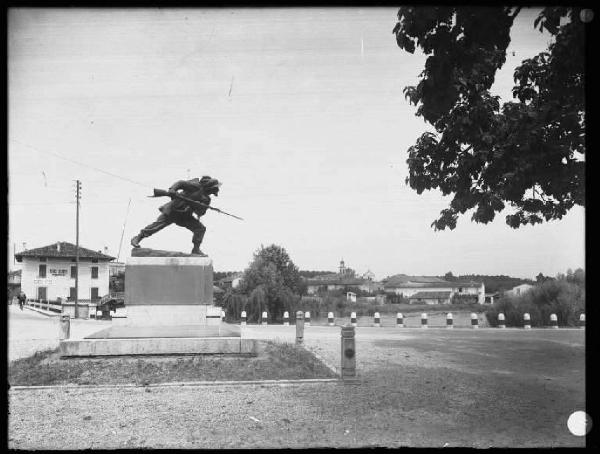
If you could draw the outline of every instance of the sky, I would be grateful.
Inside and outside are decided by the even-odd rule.
[[[473,223],[467,211],[454,230],[434,231],[431,224],[451,199],[434,190],[419,195],[405,183],[407,150],[428,127],[403,96],[403,87],[417,84],[426,56],[407,53],[397,47],[392,30],[396,22],[397,8],[103,9],[9,9],[8,62],[9,268],[19,268],[11,253],[64,241],[75,243],[76,231],[75,179],[81,180],[80,245],[93,250],[103,250],[125,262],[131,253],[130,238],[159,215],[158,207],[169,200],[148,198],[154,188],[167,188],[178,180],[210,175],[224,183],[211,205],[244,218],[243,222],[211,211],[201,218],[208,230],[201,248],[212,258],[215,271],[244,270],[260,245],[283,245],[296,265],[303,270],[336,270],[341,259],[360,274],[370,269],[378,279],[398,273],[417,275],[501,274],[531,279],[540,272],[551,276],[585,265],[584,208],[576,207],[561,220],[514,230],[504,223],[508,209],[489,224]],[[536,10],[524,9],[514,23],[505,66],[498,73],[491,92],[511,101],[512,72],[523,59],[533,56],[547,47],[549,36],[532,28]],[[140,243],[145,248],[191,251],[191,231],[172,225]]]

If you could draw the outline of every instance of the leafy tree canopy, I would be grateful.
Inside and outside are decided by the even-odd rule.
[[[514,71],[513,101],[501,105],[499,97],[489,94],[496,72],[505,63],[511,28],[520,8],[498,7],[401,7],[398,12],[398,21],[393,30],[399,48],[413,54],[418,46],[427,57],[418,85],[404,88],[405,97],[417,107],[416,114],[432,125],[436,132],[425,132],[408,151],[409,176],[405,181],[420,194],[425,190],[438,189],[445,195],[454,194],[450,204],[431,225],[437,230],[454,229],[459,215],[473,208],[472,220],[486,224],[508,205],[514,209],[505,219],[512,228],[561,218],[575,205],[584,205],[585,114],[584,109],[584,24],[580,19],[581,8],[551,7],[543,9],[532,25],[553,38],[547,50],[523,61]]]
[[[292,261],[283,247],[275,245],[265,247],[261,246],[259,250],[255,252],[253,260],[244,272],[239,291],[247,295],[253,301],[255,306],[266,309],[271,317],[278,317],[297,295],[304,293],[305,285],[296,266]]]

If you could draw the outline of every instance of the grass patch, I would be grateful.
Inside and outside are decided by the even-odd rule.
[[[67,358],[61,359],[57,349],[38,352],[32,356],[13,361],[9,364],[8,377],[11,386],[26,385],[65,385],[69,384],[86,385],[131,384],[145,385],[159,383],[194,381],[210,381],[225,380],[230,381],[328,378],[336,378],[335,374],[310,352],[293,344],[282,344],[271,342],[263,342],[261,351],[257,356],[199,355],[135,356],[84,358]]]

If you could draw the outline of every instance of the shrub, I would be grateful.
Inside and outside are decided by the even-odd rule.
[[[488,323],[492,326],[498,326],[498,316],[500,312],[504,313],[506,326],[522,327],[524,325],[523,314],[527,312],[530,314],[531,326],[549,326],[550,314],[557,314],[558,326],[577,326],[579,315],[585,311],[585,289],[581,283],[570,282],[565,279],[545,281],[522,295],[517,297],[504,296],[485,313]]]

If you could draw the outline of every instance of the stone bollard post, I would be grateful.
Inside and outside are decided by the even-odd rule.
[[[59,340],[69,339],[70,337],[70,317],[68,314],[64,314],[60,316],[59,325]]]
[[[246,311],[242,311],[241,314],[241,325],[246,325],[247,323],[247,315]]]
[[[579,327],[581,328],[585,328],[585,315],[583,312],[580,316],[579,321]]]
[[[478,317],[476,313],[471,313],[471,324],[472,328],[476,329],[479,328],[478,321]]]
[[[503,313],[499,313],[498,316],[498,328],[506,328],[505,321],[505,317]]]
[[[524,328],[527,329],[531,329],[530,318],[530,314],[528,313],[524,313],[523,317],[524,319]]]
[[[330,326],[334,326],[334,316],[333,312],[329,312],[328,315],[328,325]]]
[[[421,327],[423,328],[427,328],[428,320],[427,315],[426,313],[422,313],[421,316]]]
[[[310,326],[310,313],[311,312],[307,311],[304,316],[305,320],[305,326]]]
[[[267,326],[267,313],[268,312],[264,311],[262,313],[262,318],[261,325]]]
[[[352,326],[343,326],[341,329],[341,373],[342,379],[352,379],[356,377],[356,360],[355,337],[355,328]]]
[[[381,326],[380,320],[380,316],[379,312],[375,312],[374,315],[374,325],[372,326],[379,327]]]
[[[404,327],[403,318],[403,314],[401,313],[397,313],[396,323],[396,327]]]
[[[289,312],[287,311],[285,311],[283,315],[283,325],[285,326],[289,326]]]
[[[296,314],[296,338],[295,342],[297,346],[303,344],[304,332],[304,315],[302,311],[297,311]]]
[[[356,327],[357,325],[356,312],[351,312],[350,320],[351,326]]]
[[[557,315],[555,314],[551,314],[550,317],[550,324],[551,328],[556,329],[558,329]]]
[[[452,313],[448,313],[446,319],[446,327],[451,329],[452,327],[453,329],[453,317]]]

